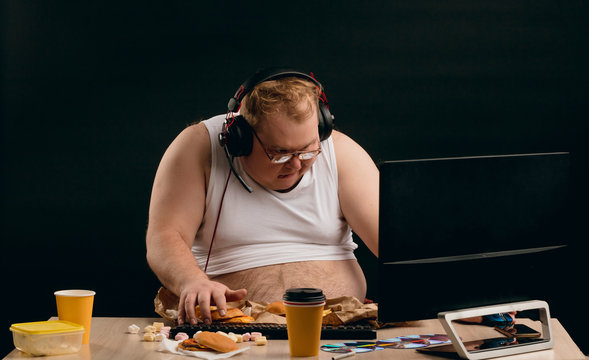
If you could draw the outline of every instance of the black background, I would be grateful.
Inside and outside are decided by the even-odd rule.
[[[187,124],[225,111],[227,101],[241,82],[259,67],[284,64],[314,73],[325,86],[337,126],[361,144],[376,161],[428,157],[562,151],[571,151],[578,220],[586,216],[588,161],[587,131],[588,49],[587,3],[580,1],[425,1],[299,2],[155,1],[107,2],[2,0],[1,5],[1,199],[2,324],[4,328],[0,356],[12,350],[10,323],[43,320],[55,314],[54,289],[87,288],[96,290],[95,316],[153,316],[153,298],[160,284],[146,265],[144,239],[152,180],[161,156],[171,141]],[[554,316],[559,317],[576,342],[586,350],[585,311],[581,286],[588,272],[583,265],[585,231],[572,240],[570,262],[546,265],[544,272],[563,268],[572,280],[570,291],[550,305]],[[369,279],[369,298],[375,292],[373,259],[363,246],[357,253]],[[505,271],[505,279],[518,280],[535,275]]]

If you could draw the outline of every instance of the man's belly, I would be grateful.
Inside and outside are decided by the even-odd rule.
[[[247,299],[257,302],[271,302],[281,300],[286,289],[298,287],[309,287],[322,289],[328,299],[343,296],[354,296],[363,302],[366,294],[366,281],[362,270],[356,260],[323,261],[309,261],[289,263],[265,266],[217,276],[210,279],[222,283],[234,290],[244,288],[248,290]]]

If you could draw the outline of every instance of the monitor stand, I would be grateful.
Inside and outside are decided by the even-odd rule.
[[[461,358],[474,360],[491,358],[554,348],[554,344],[548,304],[544,301],[536,300],[517,302],[458,310],[438,313],[438,317],[452,342],[455,351]],[[521,318],[516,315],[514,323],[518,326],[491,326],[487,323],[481,324],[478,320],[487,315],[511,313],[512,311],[525,316]],[[435,353],[437,349],[433,348],[427,351]],[[526,318],[525,314],[532,315],[530,319]],[[509,331],[500,331],[505,327]]]

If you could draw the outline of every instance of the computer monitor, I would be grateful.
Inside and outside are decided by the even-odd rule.
[[[568,221],[569,153],[545,153],[491,156],[481,156],[380,162],[380,192],[378,286],[379,322],[396,322],[435,318],[439,312],[481,306],[536,299],[549,301],[552,287],[561,275],[555,265],[563,255],[570,238]]]

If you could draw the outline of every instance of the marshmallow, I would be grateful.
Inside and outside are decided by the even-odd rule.
[[[166,335],[162,334],[163,333],[159,333],[155,335],[155,341],[161,342],[162,341],[166,338]]]
[[[256,338],[262,336],[262,333],[260,332],[251,332],[251,341],[255,341]]]
[[[255,345],[262,346],[260,345],[265,345],[267,344],[267,340],[265,336],[257,336],[255,339]]]
[[[155,332],[159,332],[162,327],[164,326],[163,322],[153,322],[152,326],[155,328]]]
[[[175,337],[175,340],[181,341],[185,340],[189,338],[188,334],[187,334],[183,332],[178,332]]]
[[[149,325],[145,327],[144,330],[147,333],[154,333],[155,331],[155,327],[151,325]]]
[[[148,341],[151,342],[155,341],[155,334],[151,332],[146,332],[144,335],[144,341]]]
[[[140,327],[134,324],[133,324],[128,327],[128,332],[133,334],[137,334],[139,332],[140,328]]]
[[[234,342],[239,343],[243,342],[242,335],[232,333],[231,331],[229,334],[228,332],[229,337],[231,337]]]
[[[249,332],[244,334],[243,333],[242,338],[243,342],[247,342],[250,341],[251,337],[251,335]]]

